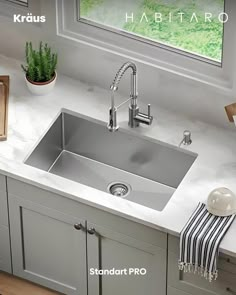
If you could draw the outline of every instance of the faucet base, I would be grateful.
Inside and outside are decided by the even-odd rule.
[[[153,120],[153,118],[150,114],[146,114],[139,112],[139,108],[138,107],[134,108],[131,104],[129,107],[129,125],[131,128],[135,128],[139,126],[140,124],[141,123],[147,125],[151,125]]]
[[[138,107],[134,108],[131,106],[129,106],[129,122],[128,124],[131,128],[135,128],[139,126],[139,121],[135,120],[135,116],[139,113],[139,109]]]

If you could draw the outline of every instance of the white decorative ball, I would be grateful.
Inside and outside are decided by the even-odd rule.
[[[209,194],[207,202],[207,210],[212,214],[218,216],[228,216],[236,213],[236,197],[234,193],[230,190],[227,188],[222,187],[220,188],[215,189]]]

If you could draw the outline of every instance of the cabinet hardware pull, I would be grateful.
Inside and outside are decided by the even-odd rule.
[[[228,287],[227,286],[226,291],[233,295],[236,295],[236,291],[232,290],[232,289]]]
[[[83,229],[83,225],[80,223],[76,223],[75,225],[74,223],[74,227],[76,230],[80,230]]]
[[[94,235],[96,232],[95,228],[89,228],[87,231],[90,235]]]
[[[221,262],[222,261],[226,261],[225,262],[230,264],[234,266],[236,266],[236,264],[233,260],[232,262],[232,259],[223,257],[220,257]]]
[[[96,236],[98,239],[98,267],[100,271],[102,268],[102,236],[98,233],[100,232],[97,232],[95,228],[91,227],[92,228],[87,229],[88,234],[92,235],[96,235]],[[98,279],[99,281],[99,295],[102,295],[103,292],[102,287],[102,275],[99,275]]]

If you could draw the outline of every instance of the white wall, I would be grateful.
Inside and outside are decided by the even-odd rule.
[[[56,26],[55,21],[55,9],[47,19],[47,23],[41,27],[30,24],[14,24],[11,17],[0,16],[0,55],[1,54],[23,60],[24,56],[24,45],[27,40],[32,40],[36,42],[40,40],[46,40],[59,52],[59,72],[63,73],[89,83],[94,83],[104,88],[108,89],[118,68],[128,59],[87,45],[69,41],[61,37],[56,36],[55,31]],[[229,128],[234,128],[228,121],[224,110],[224,106],[236,101],[236,53],[233,62],[235,66],[233,89],[221,90],[211,86],[161,70],[155,67],[141,63],[137,63],[139,75],[139,94],[142,101],[154,103],[160,105],[177,112],[183,113],[195,120],[201,120]],[[129,96],[129,74],[120,85],[120,91]],[[0,1],[0,14],[1,16],[1,3]],[[50,0],[52,4],[55,0]],[[103,99],[109,100],[109,97]]]

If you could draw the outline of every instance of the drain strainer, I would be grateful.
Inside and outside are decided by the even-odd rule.
[[[114,182],[110,184],[109,184],[108,188],[108,192],[113,195],[119,197],[123,197],[123,198],[127,196],[131,190],[131,187],[127,184],[119,182]]]

